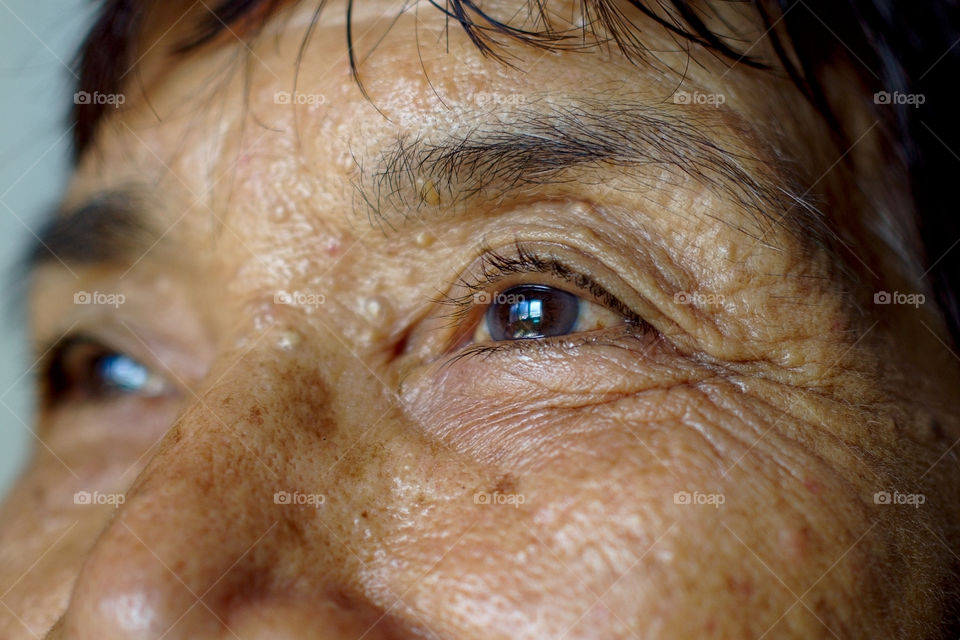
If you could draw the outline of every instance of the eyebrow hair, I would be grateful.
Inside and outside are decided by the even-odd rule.
[[[130,191],[105,191],[95,195],[82,204],[67,211],[57,211],[53,212],[22,260],[23,268],[28,271],[45,264],[55,262],[70,265],[118,264],[129,260],[137,253],[150,245],[150,232],[138,198]]]
[[[575,105],[539,107],[535,104],[524,105],[500,117],[437,141],[421,136],[402,136],[380,153],[372,171],[365,171],[362,162],[355,156],[360,176],[354,183],[356,194],[355,208],[366,209],[369,219],[392,226],[388,211],[410,212],[441,205],[445,214],[478,201],[491,202],[537,186],[585,180],[582,174],[594,170],[626,169],[641,189],[644,167],[675,170],[708,187],[743,213],[751,228],[736,227],[757,240],[777,225],[802,238],[828,244],[823,216],[801,194],[797,177],[787,164],[774,156],[758,158],[758,150],[723,146],[715,134],[723,118],[732,118],[731,114],[704,117],[702,112],[690,111],[697,116],[675,114],[654,105],[580,101]]]

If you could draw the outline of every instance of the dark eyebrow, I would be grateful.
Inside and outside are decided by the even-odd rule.
[[[645,168],[674,170],[713,190],[746,216],[737,228],[759,239],[777,225],[804,238],[825,233],[821,216],[807,201],[791,168],[772,155],[760,157],[757,149],[724,147],[716,131],[735,114],[718,111],[709,115],[694,106],[688,114],[677,114],[657,106],[607,102],[581,103],[570,106],[551,106],[546,109],[527,104],[487,123],[476,125],[438,140],[405,135],[381,152],[371,171],[365,171],[359,160],[359,178],[354,182],[358,204],[373,219],[393,225],[387,212],[399,209],[407,217],[438,204],[445,214],[477,202],[502,200],[536,186],[577,181],[601,180],[612,169],[626,170],[642,190],[653,185],[644,185]]]
[[[66,211],[54,212],[24,256],[23,265],[27,271],[52,262],[68,265],[118,264],[130,261],[150,245],[150,234],[138,199],[134,194],[124,191],[110,191],[97,194],[79,206]]]

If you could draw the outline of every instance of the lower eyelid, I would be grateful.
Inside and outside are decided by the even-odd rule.
[[[605,329],[537,339],[524,339],[500,342],[476,343],[469,344],[451,353],[443,360],[443,366],[449,366],[461,361],[471,359],[475,357],[490,358],[501,356],[507,358],[518,355],[533,356],[540,354],[551,356],[590,346],[603,346],[630,349],[641,353],[663,337],[648,325],[626,322],[619,326]]]

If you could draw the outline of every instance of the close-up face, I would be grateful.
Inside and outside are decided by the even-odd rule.
[[[953,445],[960,436],[960,364],[950,318],[927,274],[938,257],[925,250],[906,155],[896,145],[894,106],[876,99],[858,52],[843,47],[822,67],[820,88],[808,93],[794,75],[806,62],[778,21],[751,3],[514,2],[448,3],[331,0],[318,2],[111,2],[87,45],[132,21],[116,4],[140,16],[109,84],[90,71],[76,112],[82,131],[74,175],[32,258],[26,305],[39,382],[32,458],[0,509],[0,635],[3,639],[360,638],[947,638],[956,613],[960,471]],[[693,19],[716,37],[693,37],[676,27]]]

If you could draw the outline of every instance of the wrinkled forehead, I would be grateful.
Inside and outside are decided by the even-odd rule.
[[[562,52],[597,51],[605,54],[604,66],[619,58],[651,66],[661,78],[675,89],[679,79],[692,73],[690,54],[700,44],[712,52],[693,66],[707,65],[724,72],[710,57],[725,56],[745,69],[771,63],[774,57],[763,36],[770,32],[751,3],[701,3],[678,0],[672,4],[622,0],[502,0],[474,4],[459,0],[444,4],[390,0],[226,0],[219,3],[139,0],[118,0],[107,4],[83,48],[80,63],[79,90],[92,98],[75,102],[73,111],[75,148],[79,156],[88,148],[100,123],[111,116],[119,100],[152,88],[169,78],[172,67],[221,56],[243,57],[248,71],[265,66],[258,49],[266,39],[293,45],[298,65],[333,67],[345,60],[359,83],[361,67],[376,66],[376,60],[367,61],[391,31],[401,33],[412,47],[404,54],[415,60],[434,47],[456,54],[450,46],[467,43],[485,59],[496,59],[508,68],[517,63],[545,64]],[[311,55],[310,42],[318,30],[345,46],[332,60]],[[265,69],[279,80],[278,70]],[[473,72],[467,64],[459,72]],[[522,64],[511,70],[523,73]]]

